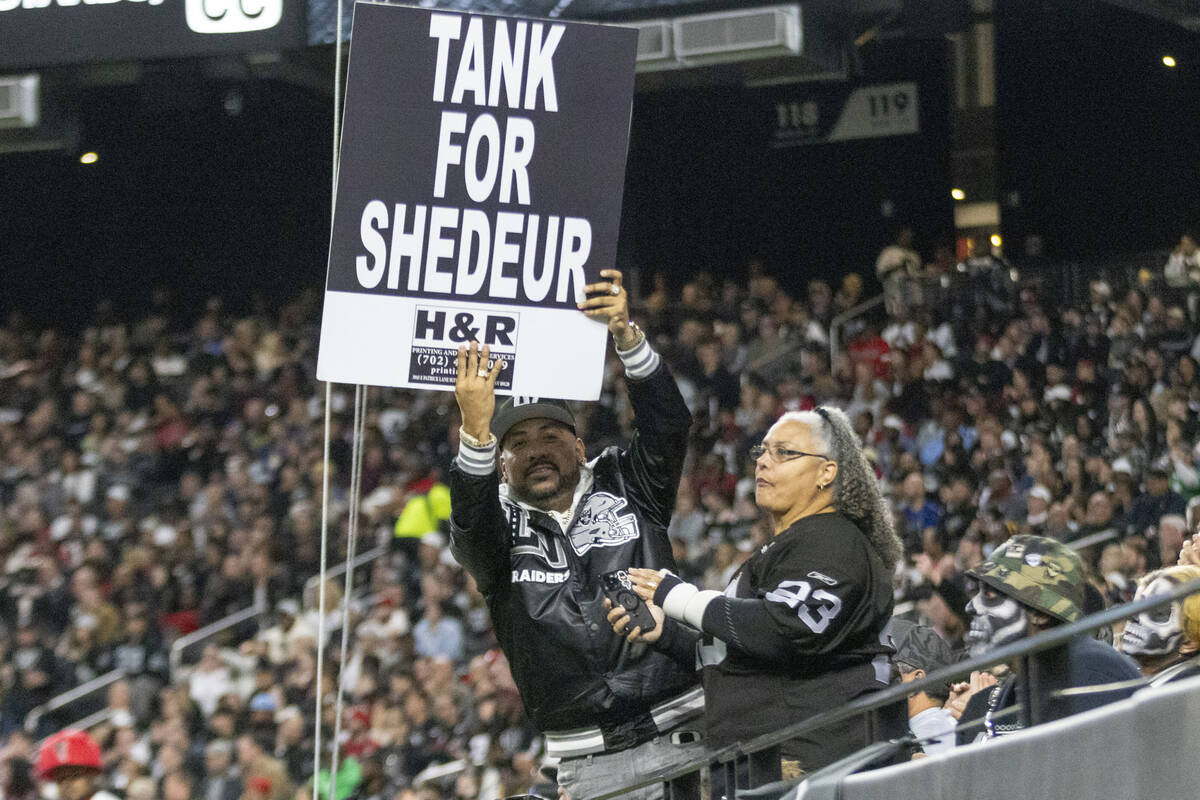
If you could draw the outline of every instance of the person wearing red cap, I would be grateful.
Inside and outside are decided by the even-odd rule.
[[[103,768],[100,747],[88,734],[82,731],[65,730],[51,736],[42,743],[37,759],[37,771],[41,779],[54,782],[57,786],[59,800],[119,800],[115,795],[97,788]]]
[[[269,777],[262,776],[253,776],[247,782],[243,796],[243,800],[268,800],[272,792],[272,783]]]
[[[343,745],[343,752],[349,757],[362,758],[372,755],[380,749],[380,745],[375,741],[371,734],[371,710],[368,704],[364,703],[349,707],[346,712],[346,729],[349,736]]]

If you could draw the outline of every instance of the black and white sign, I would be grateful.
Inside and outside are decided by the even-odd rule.
[[[338,184],[318,362],[318,378],[336,382],[452,390],[457,347],[474,339],[506,362],[496,387],[500,393],[580,399],[599,397],[607,329],[578,311],[585,284],[599,280],[599,270],[614,267],[631,109],[637,33],[629,28],[454,13],[362,2],[355,6]]]
[[[18,69],[109,60],[134,60],[291,49],[305,46],[304,13],[305,0],[0,0],[0,69]]]
[[[842,83],[808,86],[791,98],[780,98],[773,104],[774,128],[771,147],[785,147],[891,136],[915,134],[919,132],[918,86],[913,82],[851,88]]]

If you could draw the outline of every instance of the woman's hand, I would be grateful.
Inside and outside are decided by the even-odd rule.
[[[653,602],[655,593],[663,577],[657,571],[644,568],[631,568],[626,571],[630,579],[634,592],[648,604]]]
[[[613,628],[614,632],[625,637],[629,642],[634,643],[642,642],[648,644],[656,642],[661,636],[663,629],[665,616],[661,608],[646,600],[646,605],[655,621],[655,626],[653,630],[647,633],[643,633],[639,625],[627,630],[632,620],[624,606],[614,606],[608,598],[604,599],[605,607],[610,609],[606,619]]]

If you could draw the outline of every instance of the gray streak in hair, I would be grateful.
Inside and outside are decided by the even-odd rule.
[[[832,502],[835,509],[858,525],[887,568],[892,570],[903,555],[903,546],[894,529],[892,516],[880,491],[875,473],[863,453],[862,443],[845,413],[836,407],[822,405],[815,411],[787,412],[778,421],[796,421],[807,425],[817,439],[824,454],[838,464],[838,470],[832,486],[833,495]]]

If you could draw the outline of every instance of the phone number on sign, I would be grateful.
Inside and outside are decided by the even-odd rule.
[[[415,356],[416,363],[422,366],[437,368],[448,369],[452,367],[456,367],[455,360],[456,356],[444,353],[420,353]]]
[[[412,348],[409,370],[409,381],[439,387],[454,387],[457,373],[457,350],[446,348],[430,348],[417,346]],[[490,359],[489,369],[498,360],[503,360],[504,366],[497,378],[496,388],[502,390],[511,390],[512,381],[514,354],[498,354]]]
[[[414,354],[416,364],[437,369],[457,370],[457,353],[452,351],[434,352],[418,352]],[[488,369],[492,368],[496,362],[497,358],[489,358]]]

